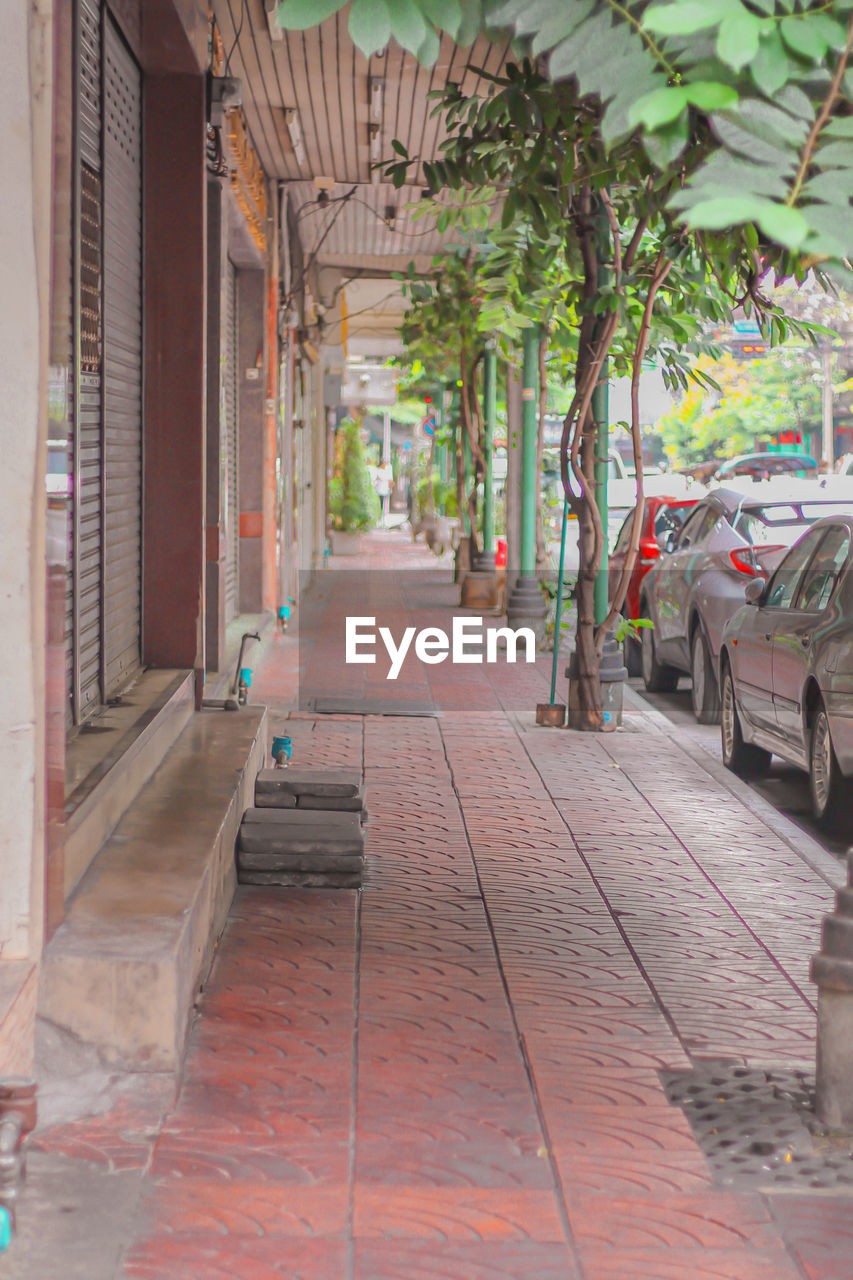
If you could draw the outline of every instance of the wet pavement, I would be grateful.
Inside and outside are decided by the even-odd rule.
[[[341,669],[331,643],[346,614],[380,596],[400,625],[448,625],[454,592],[446,572],[394,531],[368,540],[368,573],[301,607],[303,677],[339,695],[428,705],[429,714],[316,715],[296,711],[295,641],[280,639],[255,677],[253,694],[271,706],[272,730],[290,732],[299,766],[363,766],[369,815],[367,876],[363,892],[239,889],[195,1018],[178,1096],[163,1077],[119,1082],[111,1109],[37,1132],[18,1240],[0,1265],[2,1280],[84,1275],[90,1280],[573,1280],[849,1280],[853,1275],[853,1197],[848,1191],[730,1189],[717,1178],[683,1109],[667,1100],[666,1081],[710,1063],[809,1076],[814,1062],[815,996],[807,970],[843,869],[829,854],[806,856],[782,820],[771,826],[745,786],[723,786],[706,751],[690,751],[634,698],[619,733],[597,736],[534,728],[533,706],[548,697],[549,657],[530,667],[408,663],[391,691],[381,668]],[[386,569],[425,569],[421,596],[408,578],[389,594]]]

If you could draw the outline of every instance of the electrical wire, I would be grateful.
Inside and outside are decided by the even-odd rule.
[[[247,9],[247,0],[241,0],[240,22],[239,27],[235,31],[234,39],[225,60],[224,71],[225,76],[229,76],[231,58],[239,42],[242,32]]]

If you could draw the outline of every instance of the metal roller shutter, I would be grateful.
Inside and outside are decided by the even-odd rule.
[[[81,0],[79,15],[80,31],[78,144],[79,148],[78,191],[79,195],[76,316],[74,341],[77,351],[73,411],[75,428],[72,452],[73,468],[70,575],[72,587],[70,638],[73,703],[76,721],[82,720],[101,704],[102,590],[102,212],[101,147],[101,21],[98,0]]]
[[[142,390],[142,162],[141,73],[109,17],[104,31],[104,229],[104,553],[104,697],[114,693],[140,665],[141,584]]]
[[[225,362],[224,379],[225,490],[224,517],[224,536],[226,552],[225,579],[225,622],[231,621],[237,612],[239,562],[238,448],[237,375],[237,326],[236,271],[231,261],[227,258],[224,287]]]

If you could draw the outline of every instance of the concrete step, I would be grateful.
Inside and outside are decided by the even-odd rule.
[[[247,810],[243,817],[243,824],[256,824],[271,825],[277,829],[286,828],[294,832],[317,833],[318,838],[322,839],[325,833],[351,832],[357,834],[361,828],[358,814],[349,812],[267,808],[252,807]]]
[[[265,769],[259,773],[255,789],[256,797],[271,795],[303,795],[337,797],[352,797],[359,793],[361,786],[361,775],[357,770],[334,769],[288,769]]]
[[[264,761],[267,744],[267,715],[264,707],[248,707],[237,713],[207,710],[195,714],[86,871],[68,908],[66,919],[43,954],[39,1013],[83,1040],[95,1044],[106,1060],[132,1069],[175,1070],[180,1063],[188,1020],[196,992],[209,967],[213,946],[223,927],[236,883],[235,844],[242,816],[252,800],[256,775]]]
[[[188,725],[194,709],[192,672],[153,671],[144,673],[117,709],[107,709],[88,729],[95,731],[94,740],[88,736],[86,726],[69,748],[68,769],[77,781],[66,800],[64,859],[65,897],[69,897],[99,850]],[[96,761],[92,749],[93,741],[100,753]]]
[[[241,848],[238,854],[238,874],[241,879],[244,871],[272,871],[281,870],[323,873],[344,871],[356,874],[362,869],[364,860],[362,853],[346,853],[329,850],[315,851],[309,853],[273,851],[269,849],[248,849]]]
[[[238,871],[239,882],[244,885],[299,888],[342,889],[358,889],[362,882],[362,873],[360,869],[357,873],[341,872],[304,872],[280,870],[271,872],[257,871]]]
[[[320,855],[329,854],[363,854],[365,842],[359,826],[356,831],[342,828],[335,831],[327,827],[322,831],[300,828],[291,828],[283,824],[244,823],[240,830],[238,845],[238,861],[242,861],[242,855],[255,853]]]

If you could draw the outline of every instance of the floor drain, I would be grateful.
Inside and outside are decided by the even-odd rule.
[[[717,1184],[737,1188],[853,1190],[853,1141],[850,1137],[823,1132],[814,1115],[814,1080],[803,1072],[750,1068],[709,1061],[686,1072],[661,1072],[661,1077],[669,1100],[683,1109],[702,1150],[714,1170]]]

